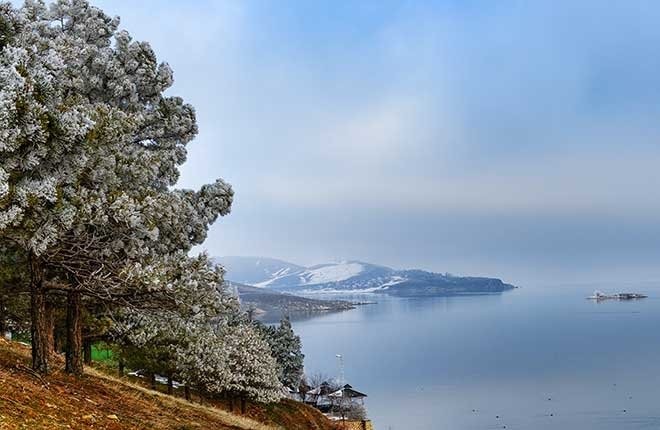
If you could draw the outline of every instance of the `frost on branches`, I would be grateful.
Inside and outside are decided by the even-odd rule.
[[[159,252],[187,248],[204,240],[209,223],[229,211],[232,195],[230,187],[220,180],[197,191],[169,191],[179,177],[179,166],[186,160],[186,146],[198,132],[194,109],[178,97],[163,95],[173,82],[172,72],[167,64],[158,62],[148,43],[133,41],[126,31],[118,30],[119,20],[106,15],[83,0],[59,0],[47,7],[42,1],[28,1],[23,8],[16,10],[6,3],[0,7],[0,170],[0,229],[38,256],[57,244],[61,236],[111,222],[131,231],[126,237],[115,236],[114,249],[130,246],[126,253],[134,257],[150,252],[142,241],[166,242]]]
[[[28,253],[32,278],[32,333],[36,370],[47,372],[45,306],[52,294],[68,294],[68,322],[77,328],[84,300],[103,300],[115,306],[155,307],[154,300],[167,298],[169,283],[138,285],[130,275],[139,264],[149,268],[204,241],[210,223],[229,212],[234,192],[221,179],[196,191],[171,189],[179,177],[179,167],[186,159],[186,146],[197,133],[194,109],[180,98],[163,94],[173,83],[172,71],[166,63],[159,63],[148,43],[133,41],[127,32],[118,29],[119,22],[83,0],[59,0],[47,5],[41,1],[27,1],[20,10],[7,3],[0,4],[0,231],[4,239]],[[79,362],[79,334],[74,331],[68,337],[74,365]],[[145,294],[148,285],[161,291]],[[82,368],[77,366],[71,370],[78,374]]]
[[[265,402],[280,399],[282,370],[262,333],[242,317],[235,299],[223,288],[222,271],[214,267],[206,256],[188,257],[188,251],[205,240],[210,225],[230,211],[234,192],[221,178],[196,190],[175,190],[180,167],[186,160],[186,148],[198,132],[194,108],[178,97],[163,94],[173,84],[173,72],[166,63],[159,63],[149,43],[134,41],[126,31],[119,29],[119,21],[83,0],[57,0],[47,4],[38,0],[28,0],[22,8],[15,8],[9,3],[0,3],[0,230],[3,250],[26,257],[21,260],[29,279],[33,367],[40,372],[48,371],[48,351],[54,324],[46,315],[47,306],[66,307],[66,371],[82,374],[81,350],[83,311],[93,309],[97,317],[114,322],[109,331],[126,357],[129,351],[134,363],[176,378],[209,394],[228,394]],[[1,262],[0,272],[10,266]]]
[[[115,326],[115,338],[122,346],[120,352],[129,364],[172,377],[208,395],[227,395],[262,402],[278,401],[282,395],[282,386],[278,379],[278,367],[268,344],[254,327],[243,320],[237,299],[228,293],[222,283],[222,272],[208,261],[206,256],[191,258],[181,255],[177,258],[152,267],[141,268],[135,276],[144,276],[152,282],[156,291],[163,292],[162,283],[168,283],[169,295],[173,300],[168,307],[161,307],[151,312],[147,310],[126,313]]]
[[[185,383],[193,386],[208,394],[223,394],[231,397],[248,398],[254,401],[266,403],[278,401],[282,398],[283,388],[278,379],[277,365],[266,342],[250,324],[229,325],[222,324],[214,326],[198,326],[192,336],[192,341],[185,346],[177,349],[177,363],[180,377]]]
[[[282,371],[261,332],[242,317],[237,302],[223,287],[222,271],[213,266],[205,255],[189,258],[188,251],[205,240],[210,225],[231,210],[233,189],[220,179],[197,190],[175,189],[180,167],[186,160],[186,148],[198,132],[194,108],[178,97],[163,94],[173,83],[173,72],[167,64],[158,62],[150,44],[133,40],[127,32],[119,29],[119,21],[83,0],[57,0],[48,4],[38,0],[28,0],[21,9],[0,2],[0,224],[1,248],[26,257],[24,265],[30,281],[30,314],[34,369],[42,373],[48,371],[48,347],[54,324],[46,315],[47,306],[66,307],[66,371],[82,374],[81,349],[84,311],[94,310],[94,317],[112,321],[106,340],[116,342],[121,356],[149,369],[178,379],[210,395],[225,394],[266,402],[280,399]],[[9,266],[1,263],[0,272]]]

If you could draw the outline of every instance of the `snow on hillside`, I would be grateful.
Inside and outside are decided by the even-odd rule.
[[[278,275],[276,274],[270,279],[264,281],[251,284],[253,286],[261,288],[264,288],[272,285],[278,281],[282,279],[285,279],[290,276],[290,273],[283,273]]]
[[[255,286],[272,288],[285,290],[291,288],[298,288],[303,287],[329,289],[336,288],[358,290],[362,290],[366,288],[379,288],[382,283],[388,280],[382,280],[394,271],[388,268],[355,261],[345,261],[337,263],[325,264],[315,266],[274,277],[265,281],[253,284]]]
[[[285,276],[291,273],[291,269],[290,267],[286,267],[278,270],[270,275],[273,277],[278,277]]]
[[[379,288],[384,288],[399,284],[404,282],[408,279],[401,276],[392,276],[390,280],[382,284]]]
[[[361,263],[351,262],[340,262],[342,263],[319,266],[315,268],[311,268],[300,275],[301,285],[311,285],[345,281],[360,274],[364,271],[364,267]]]
[[[279,286],[283,284],[289,285],[302,286],[336,283],[346,281],[356,277],[365,272],[365,264],[357,262],[346,262],[326,264],[314,266],[306,269],[294,270],[286,268],[273,274],[272,278],[251,285],[261,287],[266,287]]]

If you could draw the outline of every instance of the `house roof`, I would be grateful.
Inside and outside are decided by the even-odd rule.
[[[368,396],[363,393],[359,392],[355,390],[348,384],[347,384],[340,389],[328,395],[330,397],[363,398]]]

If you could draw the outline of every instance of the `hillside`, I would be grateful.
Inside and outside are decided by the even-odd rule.
[[[258,287],[298,294],[331,293],[377,293],[401,296],[422,296],[496,293],[515,288],[497,278],[479,277],[465,277],[419,270],[398,270],[383,266],[357,261],[347,261],[317,265],[305,268],[279,260],[256,257],[223,257],[213,259],[227,268],[226,279],[233,280],[240,277],[253,280],[249,284]],[[232,268],[235,261],[240,261],[240,272],[235,272]],[[263,271],[264,261],[269,261],[269,270]]]
[[[340,300],[323,300],[301,297],[272,290],[232,282],[228,282],[229,286],[235,288],[240,298],[242,308],[247,309],[252,308],[256,310],[256,317],[262,321],[271,322],[279,320],[283,316],[287,315],[293,318],[322,313],[336,312],[355,308],[353,304],[349,302]]]
[[[104,429],[113,430],[136,429],[161,429],[276,430],[305,430],[309,429],[333,430],[332,423],[315,410],[293,401],[284,401],[275,405],[264,406],[250,405],[248,413],[252,418],[235,415],[216,407],[205,406],[147,389],[138,384],[112,377],[95,369],[87,369],[85,377],[79,380],[57,371],[44,378],[35,375],[28,367],[30,351],[28,347],[0,339],[0,430],[25,429]]]
[[[289,273],[295,273],[306,268],[304,267],[277,259],[261,257],[248,257],[226,256],[228,257],[214,258],[214,262],[219,263],[231,274],[231,280],[239,283],[252,285],[274,277],[283,276]]]

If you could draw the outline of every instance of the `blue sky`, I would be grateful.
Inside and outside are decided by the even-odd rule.
[[[205,246],[212,255],[265,255],[307,264],[337,259],[359,259],[401,268],[416,267],[452,273],[498,276],[515,283],[660,279],[660,54],[660,4],[652,1],[298,1],[193,1],[183,2],[110,0],[94,2],[110,14],[122,16],[122,26],[139,39],[150,41],[161,59],[172,64],[176,81],[173,91],[197,107],[201,132],[189,151],[180,186],[197,187],[220,176],[235,185],[236,199],[232,214],[214,225]]]

